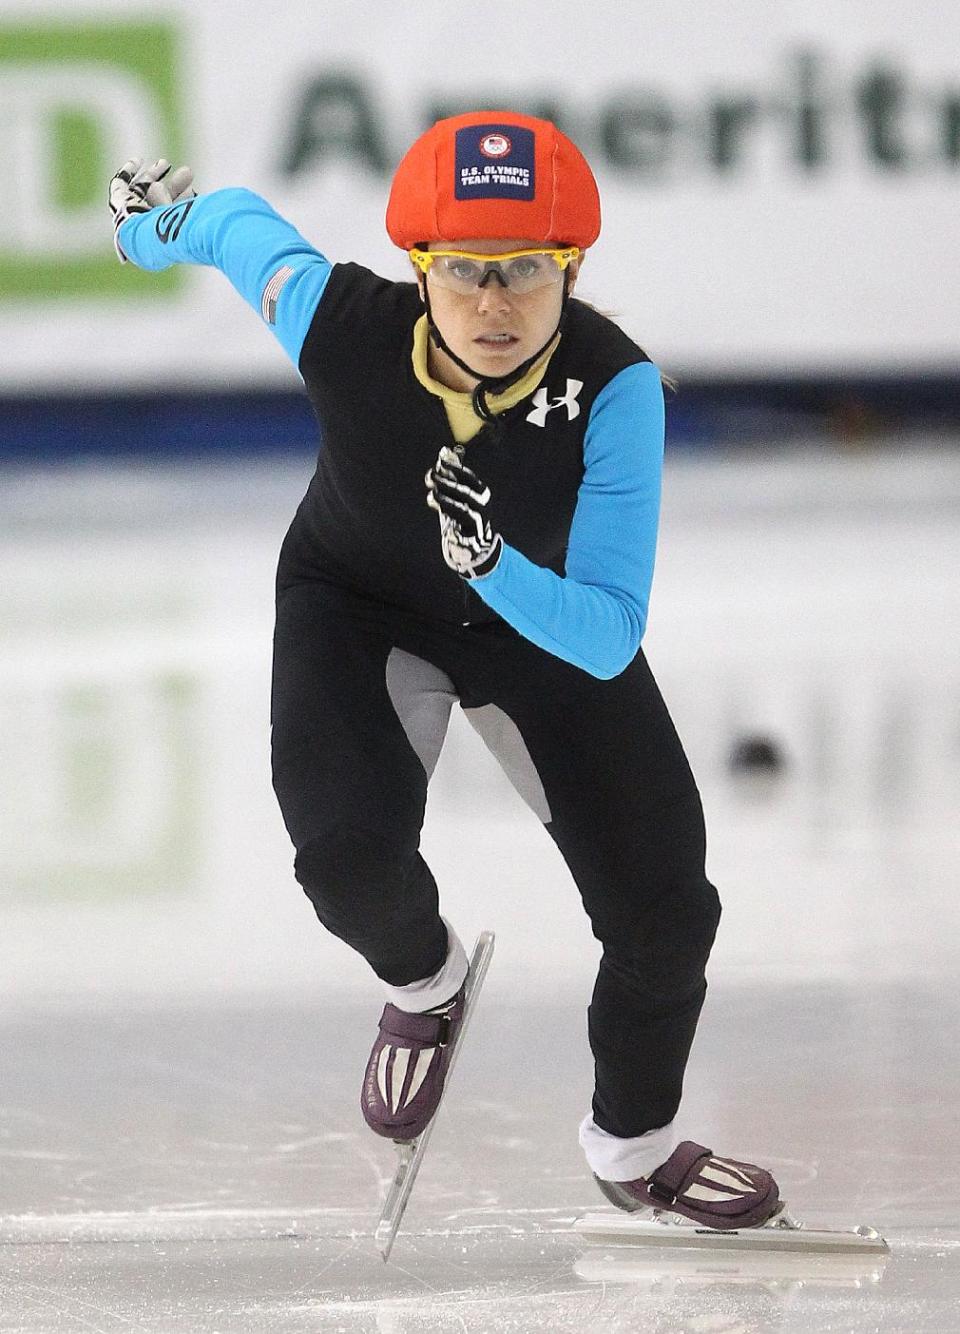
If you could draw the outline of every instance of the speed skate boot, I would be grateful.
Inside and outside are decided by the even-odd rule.
[[[722,1230],[758,1227],[774,1218],[783,1208],[777,1185],[769,1172],[753,1165],[714,1156],[710,1148],[685,1140],[662,1165],[648,1177],[626,1182],[613,1182],[594,1177],[600,1189],[610,1202],[622,1209],[631,1212],[646,1208],[660,1212],[677,1214],[703,1228]]]
[[[379,1023],[379,1033],[367,1064],[361,1096],[361,1108],[366,1123],[376,1134],[401,1142],[417,1140],[431,1120],[441,1099],[454,1041],[463,1019],[465,988],[461,988],[450,1001],[424,1013],[408,1013],[387,1002]]]

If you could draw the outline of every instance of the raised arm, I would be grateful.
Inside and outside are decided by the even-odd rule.
[[[294,364],[298,365],[302,346],[333,266],[261,197],[245,188],[226,188],[198,196],[183,186],[185,167],[171,173],[163,160],[146,169],[135,162],[127,163],[110,183],[110,205],[115,221],[115,242],[120,259],[150,271],[159,271],[175,263],[194,263],[218,268],[272,331]],[[161,191],[170,180],[180,188],[176,196],[167,184],[168,203]]]

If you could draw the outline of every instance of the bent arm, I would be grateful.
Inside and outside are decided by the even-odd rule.
[[[623,671],[636,655],[645,629],[654,565],[660,500],[664,429],[664,406],[659,371],[647,361],[622,370],[595,399],[587,427],[584,446],[585,470],[570,531],[564,578],[535,564],[505,542],[500,560],[491,574],[471,580],[471,587],[494,610],[530,641],[601,679],[609,679]]]
[[[218,268],[276,336],[291,360],[298,366],[301,348],[332,270],[332,265],[261,197],[244,188],[227,188],[131,217],[120,226],[118,240],[126,257],[140,268],[156,272],[176,263],[193,263]]]

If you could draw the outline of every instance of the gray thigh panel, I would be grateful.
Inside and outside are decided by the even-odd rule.
[[[492,705],[463,710],[465,716],[498,761],[518,793],[543,823],[548,824],[552,818],[542,783],[520,732],[513,720],[500,707]]]
[[[386,663],[386,685],[394,709],[413,748],[430,779],[438,760],[449,721],[450,710],[457,697],[452,681],[443,671],[422,659],[399,648],[392,648]]]

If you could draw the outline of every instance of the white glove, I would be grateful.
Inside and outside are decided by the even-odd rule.
[[[145,168],[141,159],[129,159],[111,179],[109,189],[109,206],[114,224],[114,245],[121,263],[129,262],[119,245],[118,232],[123,222],[133,215],[146,212],[155,207],[169,205],[196,196],[192,187],[193,177],[191,169],[185,166],[172,170],[170,162],[162,158]]]
[[[490,573],[498,564],[502,550],[502,540],[499,534],[493,531],[485,511],[491,497],[490,491],[463,462],[460,452],[445,446],[440,451],[437,461],[426,475],[427,504],[439,513],[443,557],[448,566],[467,580]]]

